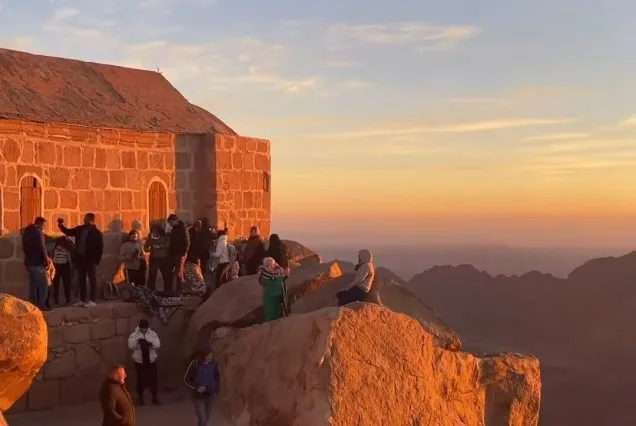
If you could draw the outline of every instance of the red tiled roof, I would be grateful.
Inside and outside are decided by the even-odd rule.
[[[236,135],[234,131],[211,113],[190,103],[158,72],[37,55],[0,48],[0,118],[42,122],[77,124],[98,127],[187,134],[201,134],[213,132]]]

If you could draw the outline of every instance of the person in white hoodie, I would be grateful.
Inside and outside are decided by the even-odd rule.
[[[338,305],[341,306],[356,302],[362,302],[366,300],[372,289],[375,278],[375,268],[373,262],[373,256],[371,250],[364,249],[359,251],[358,256],[358,263],[356,267],[356,275],[348,289],[337,293],[338,301]]]
[[[158,355],[157,351],[160,347],[160,340],[156,332],[149,328],[149,322],[145,319],[141,319],[138,326],[128,338],[128,346],[132,353],[132,358],[134,362],[137,375],[137,389],[140,405],[144,405],[144,389],[149,388],[152,398],[152,402],[155,406],[160,404],[157,394],[158,390],[157,369],[157,361]]]
[[[224,278],[227,274],[227,270],[230,262],[227,237],[227,229],[218,232],[218,238],[213,256],[217,261],[217,265],[215,269],[214,280],[214,286],[217,288],[228,281]]]

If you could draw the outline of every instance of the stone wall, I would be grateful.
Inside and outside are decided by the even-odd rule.
[[[215,155],[217,220],[220,224],[227,219],[231,237],[248,236],[250,226],[259,225],[263,236],[268,236],[271,229],[271,163],[270,144],[267,140],[225,135],[215,135]]]
[[[127,338],[137,325],[140,319],[146,316],[138,311],[136,305],[124,302],[103,303],[92,309],[76,308],[61,308],[44,314],[48,327],[48,359],[27,394],[15,404],[11,412],[16,412],[49,409],[62,405],[80,404],[97,399],[100,385],[106,371],[112,364],[119,363],[127,365],[130,390],[134,389],[135,373],[132,367],[131,354],[127,346]],[[161,341],[158,361],[160,384],[161,388],[180,386],[183,370],[179,355],[181,338],[187,327],[187,322],[198,304],[198,298],[187,298],[185,307],[177,311],[166,326],[162,326],[156,318],[150,318],[151,328],[158,333]]]
[[[117,256],[122,232],[135,228],[148,231],[149,187],[154,182],[160,182],[166,189],[167,213],[174,212],[187,221],[206,215],[221,226],[226,219],[233,236],[247,235],[250,225],[260,225],[265,236],[269,234],[271,201],[269,184],[271,169],[269,141],[236,136],[214,135],[186,135],[93,128],[71,125],[45,124],[11,120],[0,120],[0,185],[1,200],[0,231],[0,290],[21,297],[28,295],[19,236],[20,224],[20,183],[25,176],[36,177],[42,190],[41,213],[48,221],[48,235],[59,234],[56,223],[58,217],[64,218],[68,226],[79,225],[85,212],[95,212],[98,227],[105,232],[105,255],[98,271],[98,277],[111,278],[118,266]]]

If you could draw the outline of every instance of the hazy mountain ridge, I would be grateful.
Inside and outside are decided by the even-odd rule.
[[[416,275],[406,284],[407,288],[419,296],[429,305],[459,334],[466,349],[478,352],[511,351],[536,354],[541,360],[544,379],[544,393],[541,424],[560,425],[636,424],[636,412],[628,395],[636,393],[636,367],[632,361],[636,356],[636,342],[633,325],[636,319],[636,251],[623,256],[592,259],[573,269],[566,279],[535,271],[521,275],[493,276],[469,265],[434,267]]]

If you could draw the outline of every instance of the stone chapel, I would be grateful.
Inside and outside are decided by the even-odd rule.
[[[26,292],[19,231],[39,215],[48,219],[48,234],[57,234],[56,219],[63,216],[68,225],[79,225],[85,212],[96,212],[98,226],[107,234],[113,228],[126,231],[135,226],[146,232],[151,221],[174,212],[186,221],[206,216],[221,226],[226,220],[232,237],[245,236],[252,225],[259,225],[264,236],[270,233],[271,177],[270,141],[241,136],[211,113],[189,102],[161,73],[0,49],[0,231],[0,290],[14,294]]]

